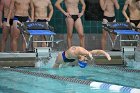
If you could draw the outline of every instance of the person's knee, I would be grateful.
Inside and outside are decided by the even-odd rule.
[[[10,28],[5,25],[4,24],[2,28],[3,32],[7,32],[9,29]]]
[[[81,39],[84,38],[84,34],[79,34],[79,36]]]
[[[103,37],[107,37],[107,33],[104,29],[103,31],[103,35],[102,33]]]
[[[70,40],[72,38],[72,34],[68,34],[67,36]]]
[[[17,40],[19,37],[19,33],[16,33],[11,37],[15,40]]]
[[[6,41],[7,39],[7,35],[5,34],[2,35],[2,40]]]

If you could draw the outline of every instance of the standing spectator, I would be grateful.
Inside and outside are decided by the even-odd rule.
[[[103,20],[102,24],[105,25],[108,23],[106,22],[116,22],[115,13],[115,7],[117,9],[121,8],[120,7],[117,0],[100,0],[100,5],[102,9],[104,12]],[[107,30],[106,32],[104,28],[102,31],[103,31],[102,37],[101,44],[102,49],[105,50],[106,48],[107,34]],[[114,36],[112,37],[113,39],[114,41]]]
[[[57,0],[55,4],[55,5],[66,17],[65,22],[66,20],[67,32],[67,41],[68,47],[69,49],[72,45],[72,38],[73,28],[75,27],[78,33],[80,41],[80,45],[81,47],[85,47],[84,36],[83,27],[81,19],[81,16],[84,14],[86,5],[85,4],[84,0]],[[66,11],[62,8],[60,4],[63,2],[64,1],[66,7]],[[82,4],[82,11],[80,12],[78,8],[79,2]]]

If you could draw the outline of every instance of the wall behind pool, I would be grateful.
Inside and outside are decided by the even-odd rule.
[[[102,26],[101,21],[87,20],[85,18],[85,14],[82,18],[83,25],[84,29],[85,37],[85,47],[88,49],[100,49],[101,47],[101,42]],[[49,24],[55,28],[55,32],[58,34],[55,36],[55,39],[63,39],[64,41],[62,43],[58,44],[56,44],[54,48],[57,48],[59,50],[63,50],[65,49],[67,45],[66,38],[66,33],[67,33],[66,31],[65,16],[57,9],[56,8],[54,5],[56,1],[57,0],[51,0],[54,7],[54,13],[52,18]],[[125,19],[122,14],[122,10],[124,3],[125,0],[118,0],[120,5],[120,10],[117,10],[116,13],[116,17],[117,21],[121,21],[119,22],[125,21]],[[73,36],[73,45],[79,45],[79,39],[77,34],[74,28],[74,32],[75,34]],[[10,41],[8,40],[6,48],[7,51],[11,49],[9,49],[10,45]],[[111,45],[110,47],[110,42],[108,39],[107,42],[108,40],[107,49],[110,49]],[[19,51],[21,48],[21,39],[19,42]],[[0,27],[0,29],[0,41],[1,39],[1,34],[2,32]],[[62,3],[62,7],[65,9],[64,3]],[[90,0],[92,1],[94,0]],[[79,8],[81,8],[80,6]]]

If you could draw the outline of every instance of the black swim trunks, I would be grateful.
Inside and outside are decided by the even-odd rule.
[[[9,23],[11,27],[13,24],[13,19],[10,19]],[[2,22],[3,20],[3,22],[7,22],[7,18],[3,18]]]
[[[45,19],[37,19],[36,22],[49,22]]]
[[[27,16],[14,16],[14,20],[17,20],[21,22],[25,22],[29,21],[29,17]]]
[[[74,22],[79,18],[78,15],[71,15],[71,16],[74,21]]]
[[[70,59],[66,58],[65,53],[65,52],[66,51],[62,52],[62,57],[64,62],[74,62],[76,60],[74,59]]]
[[[139,26],[138,25],[140,22],[140,20],[131,20],[129,21],[135,24],[135,26]]]
[[[111,17],[103,16],[103,19],[105,19],[109,22],[112,22],[116,20],[114,15],[114,17]]]

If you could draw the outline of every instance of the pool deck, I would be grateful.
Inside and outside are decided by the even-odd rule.
[[[35,53],[18,53],[8,52],[10,53],[6,52],[0,52],[0,67],[19,67],[26,66],[31,67],[29,66],[34,67],[35,65],[36,59],[38,58],[37,55],[37,53],[33,52]],[[97,56],[93,57],[95,58],[95,64],[102,65],[122,65],[123,63],[123,61],[121,57],[122,56],[122,52],[120,51],[106,51],[111,55],[112,59],[113,60],[109,61],[103,56]],[[50,54],[56,53],[59,51],[55,51]],[[91,63],[93,63],[92,61]]]

